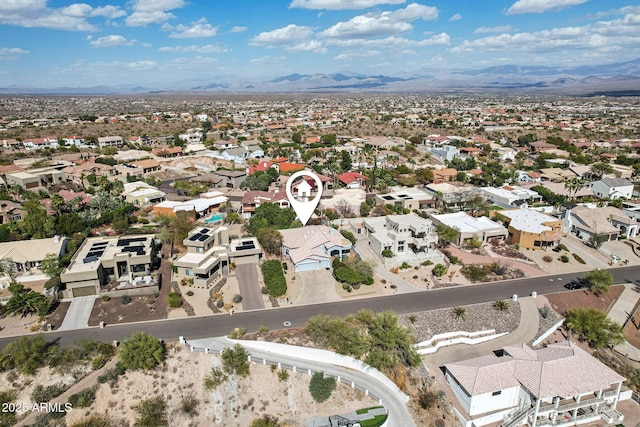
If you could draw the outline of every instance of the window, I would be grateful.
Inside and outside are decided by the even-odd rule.
[[[189,269],[186,269],[185,271],[185,275],[190,276],[194,276],[194,274],[193,270]]]
[[[492,393],[492,396],[497,396],[501,394],[501,391],[496,391]]]
[[[204,250],[204,248],[200,247],[196,247],[196,252],[198,253],[202,253]]]

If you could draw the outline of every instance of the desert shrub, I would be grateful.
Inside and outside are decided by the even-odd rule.
[[[576,261],[577,261],[581,264],[586,264],[586,262],[578,255],[574,253],[572,253],[572,255]]]
[[[242,296],[239,294],[234,294],[232,301],[235,303],[240,303],[242,300]]]
[[[285,369],[281,369],[278,373],[278,378],[280,382],[284,382],[288,380],[289,378],[289,374],[287,370]]]
[[[194,294],[194,292],[190,290],[191,291],[187,291],[186,294],[188,296],[193,296]]]
[[[481,281],[485,279],[487,274],[486,268],[482,265],[470,264],[465,266],[461,269],[461,273],[469,280],[473,282]]]
[[[48,386],[38,385],[35,386],[31,394],[31,398],[32,402],[40,403],[41,402],[48,402],[63,393],[67,390],[68,386],[62,383],[57,383]]]
[[[119,354],[119,360],[125,369],[130,370],[148,370],[153,369],[158,365],[163,362],[165,354],[164,344],[152,335],[142,332],[138,332],[133,334],[130,338],[122,342]]]
[[[440,277],[447,273],[448,268],[443,264],[439,264],[441,263],[434,265],[432,272],[434,276]]]
[[[11,403],[15,403],[16,394],[16,390],[5,390],[0,392],[0,408],[6,408],[7,410],[0,411],[0,425],[5,426],[10,426],[15,424],[16,420],[16,415],[15,411],[9,411],[10,406],[6,406]]]
[[[505,300],[496,300],[493,304],[493,308],[501,312],[505,312],[509,310],[510,306],[509,302]]]
[[[277,297],[285,295],[287,290],[287,285],[280,261],[276,260],[268,260],[263,263],[261,267],[266,287],[272,296]]]
[[[343,290],[348,291],[350,292],[351,290],[351,285],[347,283],[343,283],[342,286]]]
[[[119,361],[114,367],[108,370],[97,378],[98,383],[102,384],[107,382],[113,385],[118,382],[118,378],[126,372],[126,370],[122,364]]]
[[[423,266],[428,266],[433,265],[433,262],[431,260],[427,260],[423,262],[420,264]]]
[[[439,399],[439,394],[431,389],[426,383],[418,392],[418,403],[422,409],[428,410],[434,407],[437,403]]]
[[[467,311],[465,307],[457,306],[452,309],[452,315],[455,319],[460,320],[465,320],[467,315]]]
[[[260,418],[254,419],[250,425],[250,427],[278,427],[280,426],[278,418],[275,417],[267,414],[265,414]]]
[[[451,264],[455,265],[459,263],[460,261],[458,257],[456,256],[451,255],[450,257],[449,255],[449,260]]]
[[[509,265],[505,263],[499,262],[492,262],[488,267],[489,271],[496,275],[502,275],[506,274],[509,270]]]
[[[269,291],[267,287],[265,286],[264,285],[261,289],[261,293],[265,295],[269,294]]]
[[[190,416],[198,415],[197,408],[200,402],[192,392],[189,392],[181,398],[180,404],[180,408],[182,412]]]
[[[381,253],[382,257],[388,258],[392,258],[394,256],[393,252],[389,249],[384,249]]]
[[[133,407],[137,415],[135,420],[134,427],[163,427],[169,425],[167,417],[166,402],[164,398],[160,396],[156,396],[143,400]]]
[[[113,427],[115,424],[113,420],[106,414],[93,413],[84,418],[68,426],[71,427]]]
[[[128,295],[123,295],[121,298],[121,302],[123,305],[127,305],[127,304],[131,303],[132,300],[130,296]]]
[[[336,387],[336,382],[335,378],[331,377],[324,377],[324,372],[316,372],[312,377],[309,384],[309,390],[313,398],[317,403],[321,403],[327,400],[331,395],[333,391]]]
[[[86,388],[77,393],[73,394],[74,395],[69,396],[68,402],[72,405],[73,408],[85,408],[91,406],[95,399],[95,388]]]
[[[249,375],[249,370],[250,366],[248,360],[248,354],[244,348],[237,343],[233,348],[225,348],[221,354],[224,373],[233,374],[245,377]]]
[[[110,358],[104,355],[101,354],[96,356],[91,360],[91,366],[92,370],[97,370],[101,368],[107,363]]]
[[[0,354],[0,370],[8,370],[17,367],[21,373],[28,375],[35,375],[41,367],[45,365],[49,356],[55,352],[56,348],[52,347],[50,343],[46,342],[43,336],[40,334],[33,337],[22,337],[8,344]]]
[[[561,249],[568,252],[569,251],[567,247],[563,244],[561,243],[557,246]]]
[[[247,329],[243,327],[237,327],[233,329],[229,335],[230,339],[240,339],[247,333]]]
[[[568,263],[569,261],[569,260],[568,256],[563,254],[564,255],[561,255],[559,259],[560,259],[560,261],[564,263]]]
[[[223,371],[223,370],[218,367],[214,367],[210,372],[205,378],[204,381],[203,386],[206,391],[212,391],[222,384],[227,380],[227,377]]]
[[[110,301],[111,298],[107,295],[103,295],[102,297],[101,295],[101,299],[103,302],[107,302]]]
[[[174,308],[178,308],[182,306],[183,302],[182,297],[180,292],[169,292],[167,298],[169,307]]]
[[[219,308],[223,308],[224,306],[224,301],[221,299],[216,302],[216,307]]]
[[[553,258],[549,255],[544,255],[542,258],[542,260],[548,263],[552,262],[553,260]]]
[[[407,262],[403,262],[400,267],[402,269],[407,269],[411,268],[411,264],[410,266]]]

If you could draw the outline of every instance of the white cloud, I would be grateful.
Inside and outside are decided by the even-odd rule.
[[[476,34],[491,33],[512,32],[514,28],[510,25],[503,25],[505,26],[485,27],[480,27],[473,31]]]
[[[47,0],[2,0],[0,4],[0,24],[31,28],[35,27],[73,31],[95,31],[96,27],[86,20],[91,17],[102,16],[107,18],[119,16],[123,16],[124,12],[117,6],[109,5],[97,8],[84,3],[75,3],[62,8],[47,8]]]
[[[335,39],[326,41],[327,45],[346,47],[374,48],[381,49],[397,49],[413,47],[423,47],[443,45],[448,45],[450,42],[450,36],[444,32],[426,39],[420,40],[413,40],[401,37],[394,36],[390,36],[386,38],[378,39]]]
[[[182,8],[185,4],[185,0],[133,0],[132,9],[134,12],[126,18],[125,22],[129,26],[145,26],[151,24],[164,22],[175,17],[173,14],[168,11],[178,8]]]
[[[589,0],[517,0],[506,12],[507,15],[527,13],[541,13],[546,11],[550,11],[562,9],[582,4]]]
[[[367,58],[379,56],[382,52],[375,50],[368,50],[366,51],[353,51],[337,55],[332,59],[336,60],[343,61],[351,60],[357,58]]]
[[[231,33],[235,33],[244,32],[248,30],[249,29],[245,26],[234,26],[230,31]]]
[[[120,35],[110,35],[102,37],[95,40],[90,41],[90,45],[96,48],[112,47],[121,46],[129,46],[135,44],[137,40],[128,40],[124,37]]]
[[[230,52],[231,50],[220,46],[215,44],[209,44],[200,46],[196,45],[184,46],[175,46],[171,47],[167,46],[159,48],[158,51],[162,52],[181,53],[223,53]]]
[[[29,51],[19,48],[11,48],[4,47],[0,48],[0,60],[13,59],[21,55],[24,55],[30,53]]]
[[[452,21],[457,21],[461,19],[462,19],[462,15],[458,13],[456,13],[450,17],[449,21],[454,22]]]
[[[203,17],[197,21],[192,22],[190,26],[182,25],[178,25],[174,27],[165,24],[164,29],[173,31],[170,35],[171,38],[196,38],[211,37],[216,35],[218,28],[213,26],[207,22],[207,19]]]
[[[334,38],[364,38],[382,35],[395,34],[408,31],[413,28],[409,22],[420,19],[425,20],[435,20],[438,16],[438,9],[434,7],[421,5],[416,3],[411,3],[406,8],[388,12],[374,12],[357,16],[345,22],[340,22],[327,29],[320,33],[321,37]]]
[[[254,58],[249,61],[254,64],[280,64],[286,60],[286,56],[267,56],[269,55],[257,58]]]
[[[612,51],[631,50],[636,50],[635,57],[640,55],[638,40],[640,36],[640,14],[628,14],[622,18],[609,21],[602,21],[583,26],[560,27],[547,30],[509,34],[505,33],[481,38],[474,40],[467,40],[452,49],[453,53],[466,55],[471,53],[502,52],[508,53],[512,59],[519,54],[537,54],[547,58],[552,55],[560,63],[565,58],[574,62],[582,50],[583,54],[606,56]],[[572,55],[565,55],[568,51]]]
[[[249,44],[254,45],[269,46],[282,45],[303,40],[307,38],[313,34],[313,30],[309,27],[303,26],[299,26],[294,24],[290,24],[285,27],[267,32],[263,32],[254,37]]]
[[[327,47],[326,49],[321,41],[315,40],[307,40],[286,48],[286,50],[296,52],[311,51],[318,54],[323,54],[327,52]]]
[[[288,7],[293,8],[320,9],[346,10],[347,9],[363,9],[368,8],[382,4],[404,4],[406,0],[293,0]]]

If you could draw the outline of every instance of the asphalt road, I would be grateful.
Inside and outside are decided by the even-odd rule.
[[[231,315],[216,315],[162,320],[116,325],[108,325],[104,328],[92,328],[69,331],[54,331],[44,333],[47,339],[56,341],[62,345],[70,345],[78,339],[91,338],[109,342],[116,340],[120,341],[137,331],[145,331],[165,341],[175,341],[181,335],[188,339],[194,339],[225,335],[236,327],[244,327],[251,331],[256,331],[263,325],[270,329],[283,329],[283,322],[292,322],[287,327],[301,327],[305,325],[309,317],[320,314],[335,316],[344,316],[356,312],[360,309],[369,309],[375,311],[393,310],[398,313],[409,313],[512,298],[513,294],[524,296],[529,295],[534,291],[541,295],[566,291],[563,284],[580,277],[585,273],[569,273],[560,275],[555,275],[465,286],[456,286],[448,288],[387,296],[327,303],[264,309],[238,313]],[[640,279],[640,265],[610,269],[614,276],[614,283],[628,283]],[[2,338],[0,342],[2,348],[16,338]]]

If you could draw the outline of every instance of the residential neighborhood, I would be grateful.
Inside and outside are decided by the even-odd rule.
[[[173,325],[182,320],[239,319],[231,338],[302,347],[309,343],[379,369],[384,396],[368,389],[360,397],[372,407],[383,407],[391,425],[393,417],[443,419],[434,426],[557,426],[621,424],[640,416],[636,364],[640,359],[639,280],[613,280],[635,274],[640,263],[640,118],[635,101],[615,98],[559,99],[554,104],[532,97],[497,99],[405,96],[393,97],[308,97],[254,101],[238,98],[159,103],[155,98],[131,114],[117,115],[68,99],[53,116],[33,98],[7,97],[0,111],[0,299],[4,308],[0,324],[0,339],[87,330],[111,330],[145,321]],[[347,350],[319,331],[348,342],[355,340],[347,331],[375,327],[388,301],[395,327],[409,334],[409,347],[390,366],[372,357],[376,351]],[[246,330],[242,319],[282,312],[282,335]],[[454,305],[408,312],[400,301],[413,295],[418,299],[445,294]],[[220,342],[183,331],[180,344],[205,353],[221,351]],[[345,304],[373,310],[348,317],[343,330],[323,318]],[[582,314],[596,309],[610,334],[596,340]],[[309,221],[298,213],[286,186],[300,203],[321,194]],[[309,325],[293,327],[287,317],[293,308],[310,313]],[[291,361],[279,362],[262,357],[264,365],[299,367]],[[305,350],[289,348],[282,353],[292,358]],[[405,402],[386,407],[390,394]],[[291,175],[302,170],[304,178],[288,184]],[[17,107],[33,114],[15,118]],[[354,378],[351,393],[364,391]],[[299,356],[300,367],[313,358]],[[126,101],[113,98],[114,107]]]

